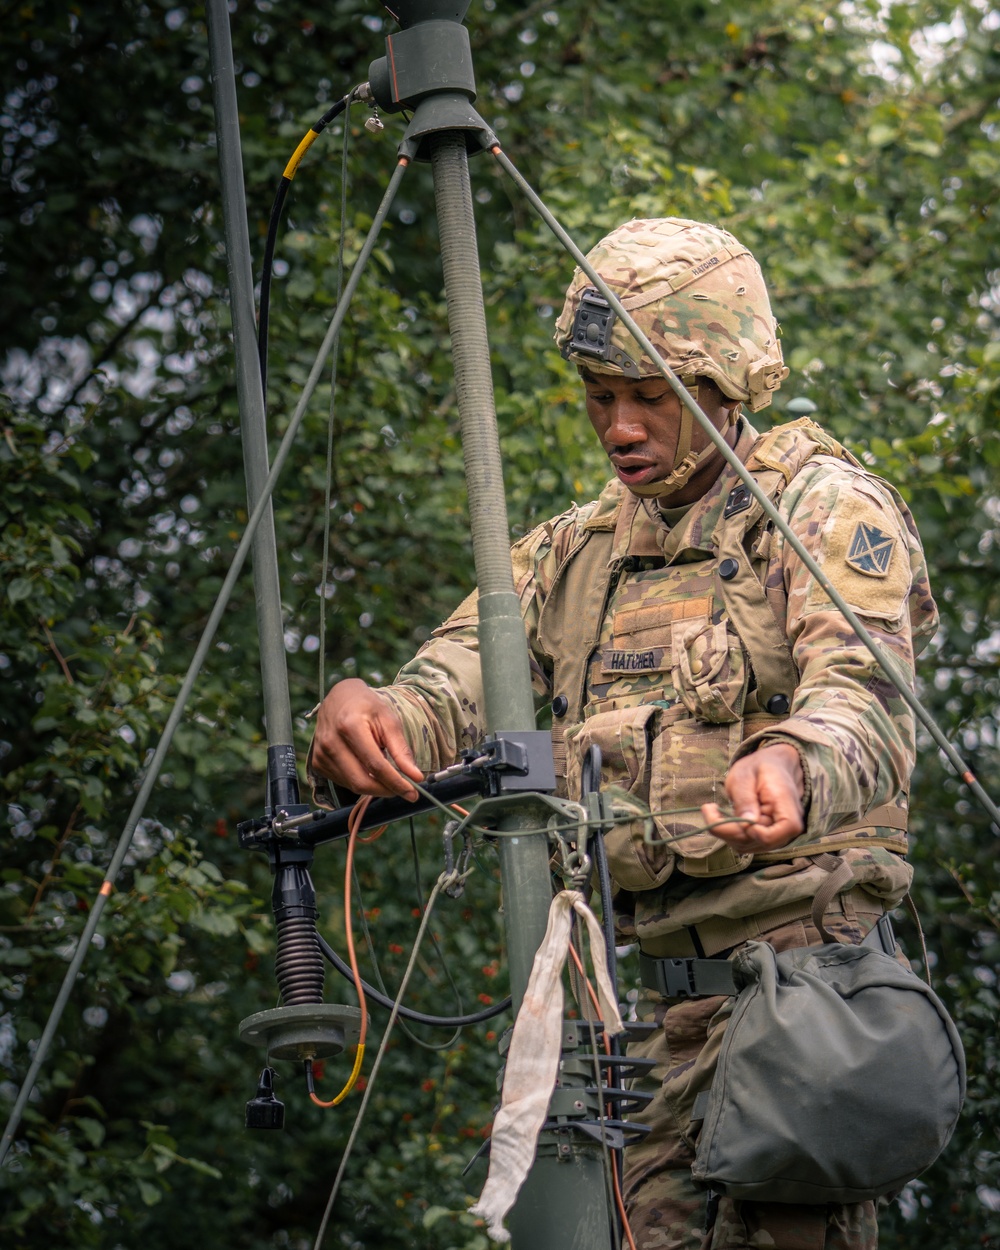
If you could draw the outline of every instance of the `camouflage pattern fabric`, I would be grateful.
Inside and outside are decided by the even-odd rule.
[[[553,741],[563,793],[574,793],[582,748],[597,741],[604,751],[603,778],[650,804],[660,835],[684,835],[678,848],[645,844],[640,825],[619,827],[608,838],[618,932],[655,957],[692,955],[690,932],[730,927],[708,955],[759,933],[800,946],[819,938],[802,917],[826,874],[811,857],[835,849],[852,866],[855,885],[830,928],[900,902],[911,874],[903,859],[908,781],[915,757],[912,714],[787,543],[763,522],[745,534],[764,614],[777,626],[797,679],[786,714],[761,710],[740,631],[753,632],[754,622],[733,622],[720,581],[719,544],[737,478],[729,471],[680,518],[610,482],[599,499],[545,522],[513,547],[512,560],[539,707],[562,694],[566,715],[554,719]],[[639,1250],[875,1250],[877,1235],[873,1205],[806,1207],[721,1201],[712,1228],[705,1232],[705,1195],[691,1181],[693,1096],[709,1084],[728,1011],[727,999],[670,1002],[647,994],[643,1008],[662,1024],[647,1052],[661,1061],[647,1116],[654,1133],[627,1153],[625,1190]],[[907,670],[937,624],[919,539],[905,506],[889,487],[843,457],[816,427],[780,427],[761,439],[745,423],[734,450],[755,473],[767,478],[789,525],[873,633]],[[473,593],[381,694],[397,710],[419,766],[428,771],[446,766],[481,739],[486,728]],[[791,742],[799,751],[807,786],[806,831],[784,849],[738,857],[716,838],[696,832],[699,816],[675,810],[724,797],[723,780],[732,759],[771,741]],[[590,550],[603,553],[595,575],[573,580]]]
[[[785,542],[765,527],[754,544],[772,610],[784,629],[800,679],[787,717],[745,716],[747,669],[715,589],[714,533],[736,479],[729,472],[675,526],[668,527],[653,504],[638,504],[623,532],[616,528],[627,492],[613,481],[598,501],[570,510],[532,531],[513,548],[512,559],[540,706],[562,691],[551,687],[558,660],[539,641],[539,617],[558,601],[570,558],[592,526],[616,530],[608,578],[616,582],[603,617],[599,607],[608,588],[596,585],[599,649],[588,669],[582,720],[554,736],[563,772],[572,777],[580,759],[575,748],[598,738],[606,749],[604,781],[626,786],[658,812],[724,797],[722,783],[730,758],[771,740],[790,741],[799,749],[810,793],[805,833],[784,849],[756,857],[752,866],[729,861],[697,889],[672,890],[673,859],[665,849],[644,848],[615,866],[622,935],[647,940],[715,916],[746,916],[813,896],[822,874],[807,857],[818,850],[840,850],[852,861],[866,890],[893,907],[911,879],[903,860],[906,793],[914,755],[912,715]],[[781,513],[880,640],[908,670],[937,622],[920,544],[905,508],[884,485],[854,466],[820,454],[792,475],[781,497]],[[472,594],[382,694],[397,709],[419,765],[428,771],[451,764],[461,749],[474,746],[486,731],[476,635],[476,601]],[[850,562],[853,536],[875,530],[891,549],[884,571],[860,569]],[[897,804],[902,818],[887,829],[862,828],[841,837],[835,831],[875,807]],[[682,832],[698,820],[689,815],[658,818],[662,834]],[[722,846],[715,838],[689,846],[690,867]],[[750,458],[757,438],[746,426],[736,447],[742,458]],[[588,655],[587,639],[563,637],[562,650]],[[781,444],[770,437],[768,460],[783,465]],[[571,621],[588,616],[587,604],[572,604]]]
[[[625,1151],[624,1195],[636,1250],[876,1250],[877,1226],[874,1202],[818,1206],[737,1201],[722,1197],[713,1212],[705,1192],[694,1185],[689,1170],[694,1158],[701,1122],[691,1120],[696,1095],[710,1087],[734,999],[721,997],[686,1000],[666,999],[644,989],[638,1007],[638,1018],[656,1022],[660,1027],[650,1038],[629,1047],[629,1056],[657,1059],[659,1065],[635,1085],[653,1094],[652,1102],[629,1118],[649,1125],[651,1130],[643,1141]],[[819,943],[819,934],[809,923],[797,922],[768,932],[767,939],[778,950]],[[859,941],[867,929],[831,912],[823,922],[844,941]]]
[[[788,374],[760,268],[748,249],[722,228],[681,218],[630,220],[600,241],[587,258],[672,369],[683,378],[712,377],[726,396],[745,402],[754,412],[770,404],[773,393]],[[596,333],[588,342],[588,326],[576,319],[584,292],[592,288],[591,280],[577,268],[556,326],[555,341],[564,355],[594,371],[609,371],[635,377],[656,374],[656,366],[639,348],[622,323],[612,316],[609,360],[595,354]]]

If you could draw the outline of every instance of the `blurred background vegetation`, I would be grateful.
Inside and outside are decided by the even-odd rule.
[[[164,0],[0,5],[3,55],[0,350],[4,391],[0,445],[0,748],[6,816],[0,890],[0,1111],[12,1103],[156,738],[246,521],[203,5]],[[987,0],[850,0],[838,6],[792,0],[674,0],[673,4],[475,0],[469,18],[483,116],[582,247],[629,215],[686,215],[720,222],[753,248],[768,277],[792,374],[762,428],[799,395],[814,401],[821,421],[906,494],[925,540],[943,625],[921,667],[921,692],[996,796],[1000,633],[1000,52],[1000,12]],[[4,1247],[176,1248],[198,1242],[250,1249],[310,1246],[358,1101],[321,1113],[289,1064],[278,1073],[289,1125],[281,1136],[243,1132],[243,1103],[254,1091],[260,1058],[236,1040],[239,1019],[275,1003],[267,864],[237,849],[235,823],[262,810],[264,749],[250,574],[229,610],[0,1181]],[[303,754],[318,696],[319,601],[327,603],[325,684],[343,675],[384,682],[469,588],[473,575],[428,167],[409,171],[344,333],[336,398],[330,573],[321,564],[330,385],[319,389],[275,498],[292,700]],[[1000,1088],[997,1071],[998,834],[924,739],[913,803],[917,889],[934,975],[967,1043],[970,1077],[968,1108],[947,1154],[884,1213],[883,1246],[920,1250],[1000,1248]],[[485,1234],[463,1211],[484,1172],[460,1173],[490,1124],[501,1017],[429,1051],[396,1034],[325,1244],[485,1250]],[[471,163],[512,533],[598,491],[606,472],[583,417],[576,383],[550,342],[571,265],[487,156]],[[252,239],[258,269],[273,188],[300,136],[381,54],[389,19],[373,0],[230,0]],[[339,229],[353,261],[392,166],[401,120],[373,139],[356,107],[349,120],[348,211],[340,222],[341,124],[311,148],[292,188],[277,250],[268,398],[273,437],[283,430],[335,302]],[[485,861],[460,902],[442,901],[411,998],[440,1011],[470,1010],[506,992],[495,873]],[[386,983],[398,984],[424,894],[441,868],[437,828],[425,820],[412,839],[397,826],[359,859],[363,902]],[[342,845],[317,859],[322,927],[336,945],[342,932]],[[320,1085],[329,1097],[347,1073],[332,1060]],[[898,928],[912,956],[920,947],[903,917]],[[330,977],[328,998],[351,999]]]

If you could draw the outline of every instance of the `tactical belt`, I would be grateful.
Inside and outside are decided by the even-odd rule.
[[[652,958],[640,952],[640,978],[644,987],[654,990],[665,997],[672,998],[699,997],[720,995],[729,996],[736,993],[732,967],[728,960],[722,959],[682,958],[664,959]]]
[[[732,974],[732,966],[728,959],[658,959],[639,951],[639,979],[647,990],[654,990],[666,999],[704,999],[719,994],[736,994],[736,986]],[[886,955],[896,955],[896,939],[889,916],[883,910],[860,943],[884,951]],[[854,913],[874,917],[873,913]]]
[[[805,898],[743,918],[710,917],[686,929],[642,940],[641,947],[644,954],[657,958],[714,957],[746,941],[759,939],[781,926],[798,921],[813,921],[813,900]],[[823,913],[840,915],[849,920],[864,919],[870,927],[886,910],[880,899],[858,887],[838,895],[824,906]]]
[[[723,995],[730,996],[737,992],[731,964],[726,958],[654,958],[640,951],[640,979],[643,986],[669,998],[690,998]],[[879,949],[890,955],[895,953],[896,943],[889,917],[884,912],[873,925],[861,944]]]

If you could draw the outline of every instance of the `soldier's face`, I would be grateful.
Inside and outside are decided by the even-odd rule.
[[[655,376],[635,380],[618,375],[592,373],[584,367],[579,371],[584,384],[588,417],[619,478],[627,488],[664,480],[674,468],[680,433],[682,408],[680,401],[663,378]],[[703,381],[699,388],[699,404],[715,426],[721,429],[732,405],[713,384]],[[722,461],[721,455],[708,482],[700,471],[688,486],[694,485],[696,493],[686,488],[681,493],[694,499],[718,474]],[[696,453],[708,446],[709,438],[698,423],[694,424],[691,448]],[[677,503],[689,501],[678,497]]]

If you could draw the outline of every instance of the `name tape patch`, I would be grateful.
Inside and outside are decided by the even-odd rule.
[[[664,648],[652,648],[645,650],[613,650],[606,653],[604,657],[603,668],[605,672],[620,673],[635,673],[659,671],[661,667]]]

